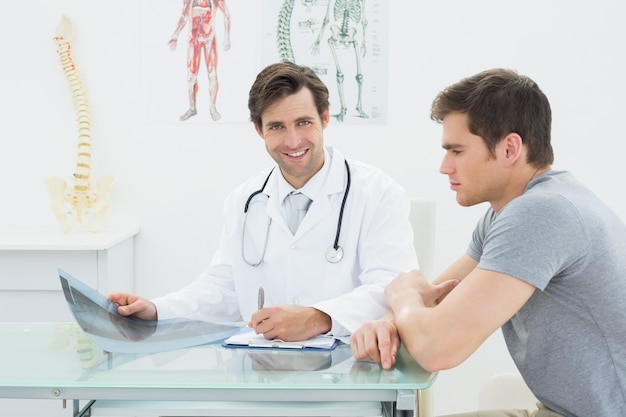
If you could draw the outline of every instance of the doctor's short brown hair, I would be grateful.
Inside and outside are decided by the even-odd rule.
[[[303,88],[307,88],[311,91],[320,119],[329,107],[329,91],[325,84],[311,68],[291,62],[273,63],[263,69],[257,76],[249,92],[248,106],[250,114],[250,120],[258,127],[262,127],[262,113],[277,100],[299,92]]]

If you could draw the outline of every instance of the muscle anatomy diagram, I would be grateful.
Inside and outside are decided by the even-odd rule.
[[[218,41],[216,31],[216,20],[218,12],[222,13],[224,25],[224,31],[223,50],[227,52],[230,48],[230,13],[225,0],[183,0],[183,9],[175,30],[168,44],[171,50],[176,49],[179,35],[188,22],[190,25],[187,52],[187,75],[189,108],[179,119],[184,121],[197,114],[196,102],[198,90],[198,77],[203,58],[208,78],[208,88],[210,100],[210,106],[209,110],[211,117],[214,121],[220,120],[221,116],[217,109],[217,98],[219,87],[217,72],[218,64]]]

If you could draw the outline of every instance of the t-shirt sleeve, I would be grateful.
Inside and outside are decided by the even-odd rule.
[[[510,275],[527,282],[543,291],[552,278],[581,268],[587,261],[584,255],[588,253],[587,247],[589,243],[588,234],[578,212],[568,200],[561,196],[526,195],[512,201],[500,211],[497,215],[491,210],[480,220],[474,232],[472,241],[468,249],[468,254],[479,262],[477,268],[491,270]]]

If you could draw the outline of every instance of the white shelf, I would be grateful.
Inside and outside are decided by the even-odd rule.
[[[113,229],[100,231],[96,233],[85,231],[71,231],[65,234],[59,229],[17,230],[0,230],[0,250],[5,251],[18,250],[16,251],[27,250],[63,251],[70,250],[106,250],[127,239],[139,233],[139,227],[135,226],[126,226]]]
[[[103,294],[120,291],[134,292],[134,236],[139,233],[139,227],[127,226],[116,229],[104,230],[96,233],[85,231],[71,231],[66,234],[59,230],[0,230],[0,321],[74,321],[65,301],[57,271],[60,267]]]

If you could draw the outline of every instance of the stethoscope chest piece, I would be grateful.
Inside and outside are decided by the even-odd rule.
[[[336,263],[340,262],[343,258],[344,254],[343,250],[339,245],[337,248],[330,246],[332,247],[329,247],[326,253],[326,258],[328,262],[332,263]]]

